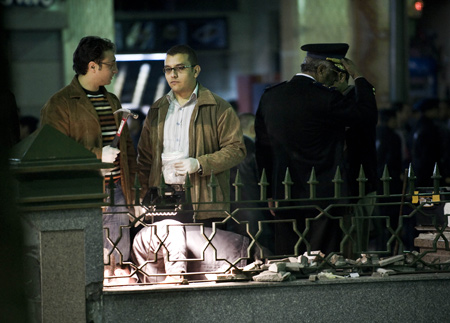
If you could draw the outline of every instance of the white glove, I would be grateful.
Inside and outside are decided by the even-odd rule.
[[[193,158],[187,158],[181,160],[174,163],[175,172],[176,176],[185,176],[187,172],[188,173],[191,174],[197,172],[200,167],[200,165],[197,159]]]
[[[102,162],[107,163],[114,163],[115,160],[120,152],[120,150],[116,148],[109,146],[104,146],[102,150]]]

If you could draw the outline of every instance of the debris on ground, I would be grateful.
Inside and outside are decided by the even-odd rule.
[[[428,268],[421,262],[417,251],[408,252],[401,255],[396,255],[388,257],[380,258],[378,254],[362,254],[356,259],[350,259],[338,254],[334,254],[327,258],[321,251],[314,251],[295,257],[290,257],[278,259],[271,259],[264,262],[260,260],[253,262],[242,269],[242,274],[247,275],[248,279],[260,282],[276,282],[287,281],[304,278],[308,278],[312,283],[319,280],[342,279],[348,278],[355,279],[363,276],[382,277],[386,277],[401,273],[410,273],[423,270]]]

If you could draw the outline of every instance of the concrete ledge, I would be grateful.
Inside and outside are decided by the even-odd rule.
[[[445,322],[450,316],[450,309],[448,302],[450,295],[450,274],[420,274],[400,275],[380,278],[362,277],[353,279],[323,280],[312,282],[305,280],[277,283],[259,283],[255,282],[237,283],[200,283],[169,288],[165,286],[127,287],[104,289],[104,321],[109,322],[125,320],[129,321],[184,322],[345,322]]]

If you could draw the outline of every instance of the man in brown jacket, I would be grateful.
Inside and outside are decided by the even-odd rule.
[[[114,163],[115,167],[110,170],[105,175],[105,185],[108,191],[109,179],[113,178],[115,189],[115,205],[133,204],[132,185],[137,168],[135,151],[126,124],[121,134],[118,149],[110,146],[119,125],[121,114],[112,114],[122,106],[116,96],[106,90],[104,86],[111,83],[112,78],[118,71],[115,58],[115,45],[109,40],[94,36],[88,36],[81,39],[73,56],[73,67],[76,74],[71,83],[52,96],[41,110],[41,125],[48,124],[83,145],[104,162]],[[104,236],[105,276],[120,276],[129,274],[128,266],[123,265],[123,261],[128,261],[130,256],[130,235],[129,228],[123,227],[130,225],[126,207],[109,207],[103,215]],[[112,245],[119,239],[116,249]],[[115,259],[115,264],[111,262],[113,255]],[[116,262],[121,265],[116,268]]]
[[[239,120],[234,110],[230,104],[198,83],[197,78],[201,70],[194,50],[186,45],[178,45],[171,48],[167,53],[163,70],[171,91],[153,104],[145,120],[138,147],[138,167],[143,196],[152,187],[160,186],[162,172],[166,183],[175,190],[184,190],[184,183],[187,173],[192,185],[191,193],[195,218],[177,218],[182,222],[202,222],[209,226],[212,221],[225,218],[227,214],[220,210],[229,210],[229,184],[230,168],[238,164],[245,158],[246,152]],[[194,204],[200,202],[213,202],[209,185],[213,172],[218,184],[216,190],[215,203],[207,204]]]

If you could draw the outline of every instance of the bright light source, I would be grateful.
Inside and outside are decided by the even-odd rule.
[[[166,54],[164,53],[154,53],[150,54],[116,54],[115,57],[116,57],[116,61],[120,62],[121,61],[143,61],[147,60],[151,61],[156,60],[165,60]]]
[[[414,6],[415,10],[420,11],[424,10],[423,9],[424,4],[423,1],[415,1]]]

